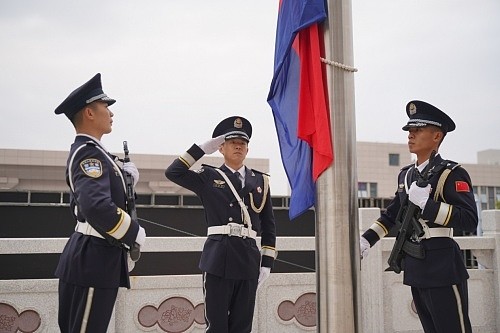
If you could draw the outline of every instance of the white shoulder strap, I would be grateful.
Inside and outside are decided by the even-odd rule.
[[[229,186],[238,202],[240,206],[244,216],[244,220],[245,224],[247,224],[249,229],[252,229],[252,226],[250,217],[246,206],[237,192],[234,186],[230,180],[225,173],[221,170],[217,168],[214,169],[224,178],[226,182]]]
[[[71,158],[68,164],[68,176],[71,190],[74,194],[74,186],[72,176],[72,165],[75,157],[79,150],[80,150],[88,144],[86,143],[84,144],[83,144],[76,149],[71,157]]]

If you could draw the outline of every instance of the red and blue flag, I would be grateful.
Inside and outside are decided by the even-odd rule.
[[[275,48],[274,73],[268,98],[268,102],[272,109],[279,142],[282,161],[291,187],[291,192],[289,216],[293,219],[303,213],[315,204],[316,192],[315,183],[319,176],[333,162],[333,152],[331,138],[328,99],[323,66],[320,59],[323,48],[323,38],[319,24],[327,18],[324,0],[280,0]]]

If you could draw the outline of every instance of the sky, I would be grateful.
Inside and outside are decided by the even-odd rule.
[[[0,0],[0,148],[67,151],[74,137],[74,129],[64,115],[55,115],[53,111],[69,93],[99,72],[102,76],[104,92],[118,101],[110,108],[114,114],[113,132],[103,137],[102,142],[113,153],[123,152],[122,142],[127,139],[132,159],[134,153],[179,155],[193,144],[208,140],[219,121],[228,116],[239,115],[246,117],[254,126],[248,157],[269,159],[272,195],[289,193],[282,163],[271,110],[266,101],[273,73],[274,49],[278,0],[183,0],[113,0],[101,1],[43,0]],[[500,93],[500,1],[496,0],[377,0],[352,0],[353,41],[355,74],[355,112],[357,141],[406,143],[407,135],[401,128],[407,121],[405,106],[412,99],[426,100],[449,114],[457,124],[457,130],[448,135],[440,150],[443,157],[463,163],[476,163],[477,151],[500,148],[500,104],[496,102]]]

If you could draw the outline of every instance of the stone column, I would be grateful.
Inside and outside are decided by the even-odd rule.
[[[500,266],[500,210],[486,210],[482,212],[482,221],[483,237],[490,237],[494,238],[495,242],[495,247],[493,251],[492,258],[492,268],[494,272],[494,281],[495,291],[494,289],[496,304],[496,322],[497,332],[500,327],[500,276],[499,272]]]

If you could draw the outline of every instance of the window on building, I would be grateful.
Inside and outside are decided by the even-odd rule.
[[[371,183],[369,184],[370,196],[372,198],[376,198],[378,196],[378,192],[377,183]]]
[[[361,198],[366,198],[368,197],[368,193],[367,186],[368,184],[364,182],[359,182],[358,185],[358,197]]]
[[[394,154],[390,153],[389,156],[389,165],[392,166],[399,166],[400,164],[400,155],[398,154]]]
[[[495,209],[495,198],[494,187],[488,187],[488,209]]]
[[[482,186],[479,187],[480,199],[481,203],[487,203],[487,188],[488,187]]]
[[[500,187],[496,187],[496,196],[495,209],[500,209]]]

